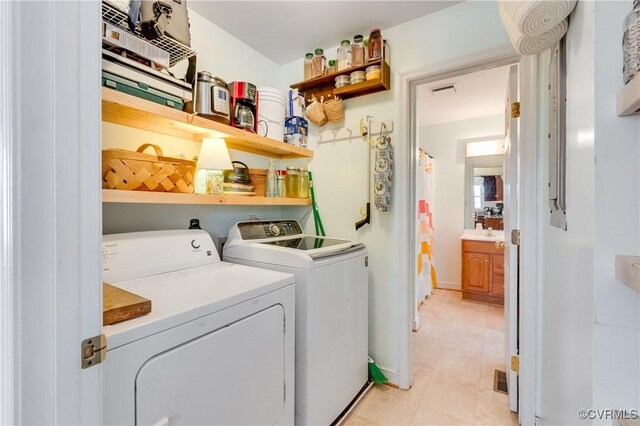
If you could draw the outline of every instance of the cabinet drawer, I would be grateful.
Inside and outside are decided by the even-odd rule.
[[[492,274],[504,276],[504,255],[502,254],[492,254],[491,256],[492,268]]]
[[[498,296],[503,296],[504,294],[504,277],[499,275],[493,275],[491,278],[490,290],[490,294]]]
[[[480,241],[466,240],[462,240],[462,251],[470,251],[488,253],[494,253],[501,254],[505,251],[503,247],[497,248],[495,242],[489,241]]]

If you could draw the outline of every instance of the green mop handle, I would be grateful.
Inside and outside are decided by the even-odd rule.
[[[310,190],[312,201],[312,209],[314,217],[314,223],[315,227],[316,235],[321,236],[326,236],[325,232],[320,216],[319,210],[317,204],[313,182],[312,172],[309,170],[308,172],[309,176],[309,180]]]

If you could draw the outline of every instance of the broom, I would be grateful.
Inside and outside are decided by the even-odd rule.
[[[368,362],[369,374],[375,384],[383,384],[388,382],[388,380],[381,370],[371,357],[368,357]]]
[[[313,176],[309,166],[308,176],[309,175],[310,192],[312,200],[312,209],[314,217],[315,229],[317,236],[326,236],[324,228],[321,220],[319,211],[315,195],[315,192],[313,182]]]

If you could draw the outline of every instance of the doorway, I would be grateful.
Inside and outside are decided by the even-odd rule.
[[[422,403],[439,415],[452,417],[460,422],[475,422],[504,424],[517,423],[517,416],[509,411],[509,400],[503,385],[507,376],[505,345],[508,338],[510,316],[504,312],[505,262],[505,241],[503,212],[510,209],[504,189],[516,185],[515,175],[505,182],[505,101],[512,64],[458,73],[417,85],[415,93],[415,121],[418,151],[416,174],[417,223],[416,230],[417,274],[415,278],[415,311],[412,358],[414,388],[418,391],[423,387]]]
[[[416,211],[415,186],[416,172],[413,166],[417,163],[418,149],[418,138],[416,120],[416,97],[417,87],[423,84],[510,64],[518,64],[519,77],[512,88],[519,101],[521,114],[516,120],[519,133],[518,144],[513,145],[520,150],[513,157],[518,161],[519,199],[520,203],[519,220],[523,243],[517,247],[521,261],[517,274],[522,290],[517,294],[511,291],[509,299],[519,304],[521,321],[513,328],[512,333],[518,332],[519,350],[514,353],[515,361],[519,361],[520,371],[512,376],[517,377],[519,421],[524,424],[535,423],[536,392],[535,381],[537,371],[536,362],[537,326],[537,289],[537,242],[535,237],[537,230],[537,213],[533,207],[536,201],[537,145],[537,61],[535,57],[519,57],[508,47],[468,56],[436,66],[403,75],[401,79],[403,103],[401,113],[410,144],[398,155],[406,164],[406,214],[409,219],[405,231],[408,238],[406,249],[408,266],[407,277],[409,281],[400,306],[402,320],[399,324],[401,329],[399,382],[402,389],[408,389],[412,383],[411,345],[416,305],[414,276],[417,269],[417,256],[414,256],[417,215]]]

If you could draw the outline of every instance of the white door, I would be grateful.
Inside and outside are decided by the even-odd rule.
[[[100,272],[101,226],[100,155],[101,150],[100,91],[100,1],[3,2],[0,20],[3,43],[9,41],[9,49],[3,49],[2,67],[11,69],[0,82],[3,102],[2,115],[12,114],[10,138],[4,144],[10,144],[12,179],[10,214],[11,234],[1,240],[10,247],[15,275],[10,283],[13,291],[14,337],[9,348],[13,355],[7,358],[7,347],[0,348],[3,371],[9,362],[14,386],[12,424],[98,424],[101,420],[101,365],[82,370],[81,340],[101,334],[102,322],[102,290]],[[7,99],[12,100],[8,108],[4,105]],[[6,217],[0,227],[7,226]]]
[[[505,131],[504,197],[505,205],[504,217],[505,245],[504,249],[505,269],[504,305],[505,309],[505,365],[508,385],[510,409],[514,412],[518,410],[518,378],[517,373],[511,370],[511,357],[518,354],[518,330],[519,326],[518,315],[518,246],[511,244],[511,231],[519,227],[518,190],[518,119],[513,117],[511,109],[512,103],[518,100],[518,65],[513,65],[510,70],[505,105]]]

